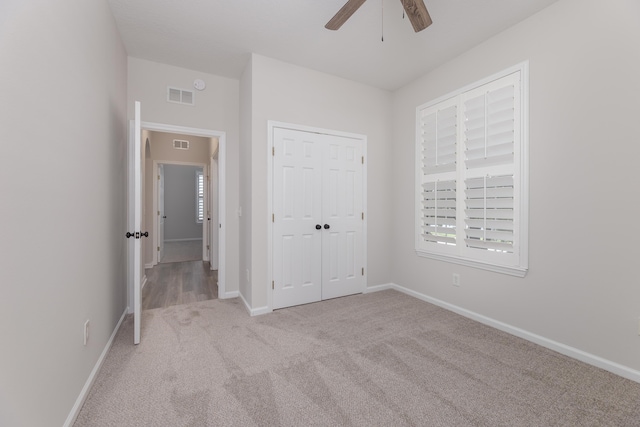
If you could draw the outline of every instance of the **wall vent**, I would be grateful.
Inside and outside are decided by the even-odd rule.
[[[188,150],[189,148],[189,141],[187,140],[182,140],[174,139],[173,142],[173,148],[176,149]]]
[[[169,102],[192,106],[195,104],[194,93],[195,92],[187,90],[171,87],[167,87],[167,101]]]

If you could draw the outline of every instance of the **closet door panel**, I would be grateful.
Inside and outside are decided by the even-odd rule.
[[[315,228],[321,223],[322,183],[322,157],[323,143],[317,134],[276,128],[274,132],[273,189],[273,288],[273,309],[317,301],[321,299],[322,230]]]
[[[344,137],[324,135],[326,143],[323,160],[322,213],[323,223],[329,228],[324,228],[322,251],[322,299],[328,299],[362,292],[365,288],[362,274],[363,260],[363,244],[362,159],[362,141]]]

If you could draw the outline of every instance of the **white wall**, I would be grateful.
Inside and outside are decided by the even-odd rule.
[[[3,0],[0,5],[0,139],[3,143],[0,158],[0,193],[3,198],[0,217],[0,281],[3,295],[0,300],[0,421],[1,426],[60,426],[64,423],[115,327],[126,308],[125,246],[126,216],[126,54],[106,1],[62,0]],[[88,318],[92,323],[89,344],[83,347],[83,324]]]
[[[226,278],[225,289],[227,293],[238,290],[238,245],[239,225],[236,210],[238,206],[238,155],[239,133],[239,81],[186,69],[129,57],[128,64],[128,118],[133,119],[133,104],[136,100],[141,102],[142,117],[143,121],[226,132],[226,222],[223,226],[226,230]],[[166,86],[188,89],[193,88],[193,81],[198,78],[203,79],[207,85],[205,91],[195,91],[195,106],[187,106],[166,102]]]
[[[636,238],[640,233],[637,164],[640,154],[636,125],[640,112],[637,96],[640,92],[640,3],[636,0],[613,0],[606,3],[594,0],[561,0],[538,14],[489,40],[398,91],[394,95],[393,144],[392,245],[392,279],[399,285],[636,370],[640,370],[640,338],[638,334],[640,299],[636,264],[638,252]],[[530,60],[530,268],[528,275],[523,279],[417,257],[414,252],[414,151],[415,107],[524,60]],[[450,285],[454,271],[461,274],[461,287]]]
[[[251,139],[250,158],[245,158],[242,162],[251,161],[240,171],[244,175],[250,172],[250,185],[246,184],[243,189],[250,190],[251,200],[250,212],[243,205],[243,215],[250,214],[250,247],[240,255],[250,260],[251,295],[245,297],[255,309],[267,306],[268,289],[270,285],[267,275],[267,222],[270,217],[267,202],[267,164],[268,158],[267,121],[272,120],[366,135],[368,143],[368,157],[365,161],[368,169],[368,285],[386,284],[390,278],[389,248],[390,228],[391,166],[389,161],[391,149],[390,105],[391,93],[359,83],[303,68],[254,54],[250,66],[252,71],[244,77],[251,81],[250,90],[251,112],[250,129],[246,129],[247,137]],[[243,151],[243,155],[248,157],[249,153]]]
[[[168,164],[164,166],[165,178],[165,212],[167,217],[165,221],[165,240],[202,239],[202,223],[196,223],[196,183],[195,178],[197,170],[202,171],[202,167]]]

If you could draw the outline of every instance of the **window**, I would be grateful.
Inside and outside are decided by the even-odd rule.
[[[527,62],[417,108],[416,167],[416,251],[418,255],[523,277],[528,269],[527,235],[528,231],[528,151],[527,134],[528,114],[527,105],[528,71]]]
[[[204,218],[204,178],[202,169],[201,170],[196,171],[196,223],[202,223]]]

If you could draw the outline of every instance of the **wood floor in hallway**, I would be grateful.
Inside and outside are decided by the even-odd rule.
[[[196,261],[187,262],[162,263],[145,270],[147,281],[142,292],[142,306],[143,310],[170,306],[213,299],[217,299],[218,295],[217,282],[217,270],[210,270],[210,262]]]

